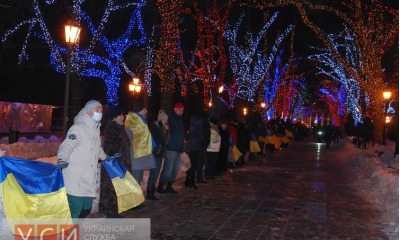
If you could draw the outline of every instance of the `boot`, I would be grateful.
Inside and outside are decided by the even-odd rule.
[[[189,170],[185,173],[187,174],[185,182],[185,187],[190,188],[198,189],[197,188],[195,184],[195,173],[194,175],[193,171]]]
[[[177,194],[178,192],[173,189],[172,186],[172,182],[168,182],[166,187],[165,192],[168,193]]]
[[[193,176],[191,176],[191,173],[190,175],[188,171],[186,173],[187,175],[186,176],[185,185],[184,183],[185,187],[190,188],[194,187],[192,186],[192,182]]]
[[[152,188],[148,188],[147,191],[147,197],[145,197],[149,200],[159,200],[155,195],[155,189],[154,187]]]
[[[164,188],[164,184],[163,183],[159,183],[159,184],[156,190],[159,194],[165,194],[166,192]]]

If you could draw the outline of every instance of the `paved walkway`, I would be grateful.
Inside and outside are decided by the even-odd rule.
[[[176,189],[180,194],[160,196],[160,201],[145,201],[145,207],[142,211],[125,213],[127,217],[143,218],[151,218],[151,231],[152,239],[241,239],[246,240],[265,239],[389,239],[374,216],[378,211],[358,196],[349,184],[349,177],[344,174],[335,153],[340,147],[340,143],[327,150],[324,144],[318,144],[310,142],[294,142],[289,147],[263,157],[259,157],[241,168],[234,169],[228,172],[222,177],[206,184],[198,185],[198,190],[183,188],[183,175],[180,175]]]

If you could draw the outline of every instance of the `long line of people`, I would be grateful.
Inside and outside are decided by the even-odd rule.
[[[184,109],[183,103],[175,103],[172,113],[168,113],[161,109],[156,116],[149,114],[145,105],[138,101],[131,111],[124,117],[122,109],[111,107],[106,110],[107,122],[103,135],[103,143],[99,153],[104,154],[100,157],[105,160],[106,156],[116,156],[126,168],[131,171],[133,177],[139,184],[143,181],[144,171],[149,171],[147,183],[146,199],[152,201],[160,199],[155,194],[178,194],[174,187],[178,173],[181,168],[182,154],[186,152],[190,160],[190,167],[186,172],[186,178],[184,184],[186,188],[197,189],[199,184],[205,184],[224,174],[228,169],[242,167],[247,161],[251,161],[257,153],[265,155],[267,151],[272,152],[288,145],[289,141],[296,137],[291,132],[299,133],[298,129],[293,125],[286,125],[279,121],[271,121],[266,124],[262,123],[247,125],[234,119],[220,118],[222,119],[209,118],[207,114],[202,113],[192,114],[189,126],[185,132],[183,117]],[[112,183],[103,168],[101,174],[99,211],[110,218],[121,217],[117,210],[117,201]],[[68,139],[60,146],[58,165],[66,172],[74,168],[81,169],[79,162],[71,162],[69,155],[63,155],[63,150],[74,152],[82,141],[83,136],[73,133],[74,126],[68,133]],[[88,207],[82,206],[76,202],[94,197],[92,193],[74,195],[73,189],[66,186],[71,209],[79,208],[73,217],[87,216],[81,214],[81,209],[87,210],[91,205],[91,200]],[[90,101],[82,111],[88,119],[93,117],[93,126],[99,134],[100,118],[94,118],[95,114],[102,115],[102,105],[96,101]],[[86,182],[79,183],[80,176],[76,176],[75,185],[84,186]],[[71,148],[65,148],[67,142],[76,144]],[[89,145],[85,145],[81,147],[89,151],[93,148]],[[73,163],[73,167],[68,167],[68,163]],[[94,167],[90,176],[95,173]],[[94,146],[98,143],[93,141]]]

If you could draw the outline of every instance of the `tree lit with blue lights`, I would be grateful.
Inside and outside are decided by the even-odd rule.
[[[117,92],[121,79],[121,75],[127,66],[123,58],[125,53],[129,48],[143,46],[147,40],[142,21],[142,9],[145,4],[145,0],[140,0],[121,5],[117,1],[109,0],[100,20],[94,20],[82,7],[86,0],[74,0],[72,7],[76,22],[81,26],[87,27],[85,35],[90,35],[90,39],[87,49],[80,48],[79,41],[73,48],[71,54],[71,71],[76,73],[81,76],[100,78],[104,81],[107,88],[107,102],[111,105],[118,105],[118,99]],[[27,32],[18,58],[20,63],[29,60],[28,48],[31,38],[35,38],[44,41],[50,50],[50,62],[59,73],[65,73],[66,69],[66,63],[63,56],[67,55],[67,48],[59,44],[50,33],[38,0],[34,0],[32,3],[35,15],[31,18],[24,21],[18,24],[12,29],[6,32],[2,39],[3,42],[7,41],[10,36],[17,31],[21,31],[27,28]],[[129,22],[125,30],[119,37],[111,36],[107,36],[104,30],[112,14],[118,14],[118,11],[131,9]],[[46,2],[46,7],[51,7],[57,0],[50,0]]]

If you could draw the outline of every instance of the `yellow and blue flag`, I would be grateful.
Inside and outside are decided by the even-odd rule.
[[[62,172],[56,165],[32,160],[27,160],[6,156],[0,158],[0,185],[2,196],[4,213],[12,231],[11,224],[12,220],[29,219],[65,219],[67,223],[72,221],[62,174]]]
[[[115,157],[111,157],[106,160],[102,161],[103,166],[107,172],[111,180],[115,190],[117,197],[118,212],[120,213],[140,205],[145,201],[144,196],[142,190],[140,186],[130,173]]]

